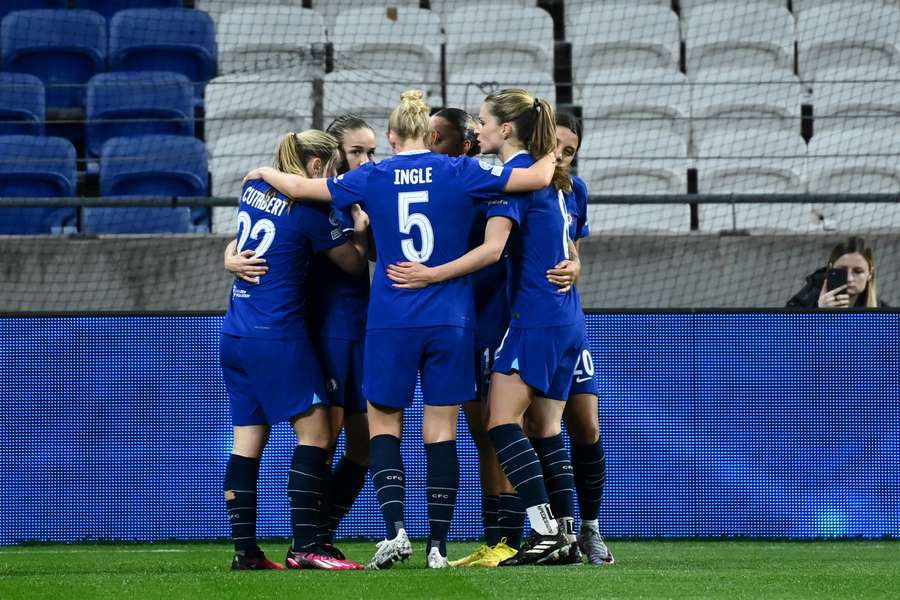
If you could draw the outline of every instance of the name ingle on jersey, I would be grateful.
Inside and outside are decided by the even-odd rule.
[[[497,198],[503,192],[511,172],[507,169],[496,169],[467,157],[452,158],[425,150],[400,153],[376,165],[371,163],[329,180],[328,185],[335,207],[342,211],[357,203],[361,204],[369,215],[377,249],[377,262],[371,289],[367,326],[368,330],[440,326],[475,327],[475,317],[471,278],[465,277],[417,290],[396,289],[386,275],[388,265],[403,262],[417,262],[431,266],[447,263],[468,252],[468,237],[480,202]]]
[[[288,205],[288,202],[266,193],[252,187],[246,187],[241,197],[241,203],[276,216],[281,216]]]
[[[398,169],[394,169],[394,185],[411,185],[428,184],[432,183],[432,167],[424,167],[426,168]]]

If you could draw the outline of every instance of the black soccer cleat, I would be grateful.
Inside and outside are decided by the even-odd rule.
[[[553,564],[563,553],[567,553],[571,545],[566,535],[560,531],[554,535],[542,535],[533,530],[531,537],[526,541],[515,555],[499,563],[500,567],[545,564]]]
[[[549,564],[562,566],[569,565],[582,565],[584,556],[577,541],[575,542],[570,542],[568,548],[561,550],[556,559],[546,564]]]
[[[344,553],[332,543],[323,543],[319,545],[322,553],[327,555],[334,559],[341,560],[346,560],[346,557]]]

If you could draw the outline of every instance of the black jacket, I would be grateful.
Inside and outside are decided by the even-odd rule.
[[[827,268],[821,267],[806,277],[805,284],[803,288],[787,301],[786,307],[790,308],[817,308],[822,286],[826,276]]]
[[[818,308],[818,299],[826,276],[827,268],[823,267],[818,269],[806,277],[806,282],[803,288],[787,301],[786,307],[790,308]],[[878,304],[881,308],[890,307],[887,303],[879,299]]]

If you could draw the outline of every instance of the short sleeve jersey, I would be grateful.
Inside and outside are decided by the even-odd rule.
[[[322,337],[360,341],[364,339],[369,295],[369,271],[354,275],[345,272],[324,255],[315,255],[311,261],[308,285],[308,320]],[[353,223],[349,208],[341,212],[334,208],[330,214],[330,223],[348,233],[353,231]]]
[[[277,192],[262,180],[251,180],[243,187],[238,216],[237,251],[254,250],[257,257],[266,259],[269,271],[260,280],[260,284],[251,284],[239,279],[234,281],[228,310],[223,321],[222,331],[227,334],[246,337],[290,339],[305,336],[305,303],[307,274],[310,260],[314,254],[346,243],[346,238],[340,226],[333,225],[329,218],[330,208],[307,204],[289,203],[284,195]]]
[[[394,288],[386,273],[387,265],[400,262],[418,262],[432,267],[454,260],[467,252],[469,236],[476,213],[476,202],[497,198],[505,186],[512,171],[465,157],[453,158],[425,150],[398,154],[377,164],[369,164],[329,180],[328,185],[335,206],[342,210],[359,202],[369,215],[377,249],[377,263],[371,291],[367,329],[407,328],[445,325],[475,328],[471,278],[463,277],[416,290]]]
[[[551,186],[536,192],[504,196],[503,201],[492,203],[487,216],[506,216],[518,225],[509,242],[510,265],[508,286],[511,316],[509,326],[515,328],[543,328],[577,324],[583,317],[578,293],[574,286],[569,292],[561,294],[558,287],[546,280],[546,272],[560,262],[568,258],[568,217],[563,194]],[[536,162],[529,154],[521,153],[508,161],[505,166],[524,168]]]
[[[588,190],[584,181],[576,176],[572,176],[572,191],[564,194],[565,202],[569,217],[569,236],[572,241],[577,241],[590,235],[587,206],[588,206]]]

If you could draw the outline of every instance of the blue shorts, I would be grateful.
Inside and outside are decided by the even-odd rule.
[[[363,391],[364,397],[373,404],[393,408],[406,408],[412,404],[417,375],[421,374],[422,391],[425,404],[435,406],[458,405],[471,400],[475,392],[475,378],[472,351],[474,344],[474,331],[462,327],[444,326],[396,329],[374,329],[367,332],[365,344],[365,367]]]
[[[363,375],[364,341],[330,338],[319,338],[317,344],[322,365],[328,402],[331,406],[343,407],[346,413],[357,413],[366,412],[367,403],[362,393]]]
[[[222,334],[220,349],[221,362],[226,389],[228,393],[233,426],[273,425],[306,412],[314,405],[321,404],[326,396],[320,367],[308,337],[293,339],[269,339],[242,337]]]
[[[495,355],[493,371],[506,374],[518,372],[523,381],[538,391],[541,396],[556,400],[567,400],[573,377],[584,339],[583,323],[569,326],[527,329],[523,328],[509,328]]]
[[[480,401],[488,397],[490,383],[490,379],[494,363],[494,357],[496,350],[496,346],[487,346],[476,349],[474,360],[476,379],[476,396],[471,400]]]
[[[569,392],[569,397],[579,394],[590,394],[595,396],[599,396],[596,380],[594,375],[595,371],[593,360],[590,352],[589,341],[585,339],[582,346],[571,383],[571,388]]]

